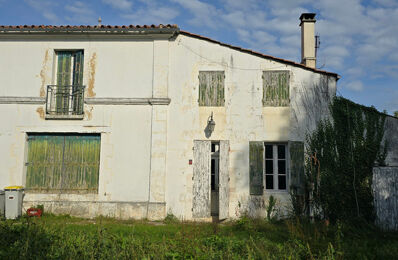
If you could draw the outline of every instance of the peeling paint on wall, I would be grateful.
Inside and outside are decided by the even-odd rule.
[[[89,108],[85,110],[85,117],[88,119],[86,120],[91,120],[92,118],[92,116],[93,106],[89,107]]]
[[[44,59],[42,64],[42,68],[40,72],[41,83],[40,92],[40,97],[45,97],[46,93],[45,88],[45,83],[47,82],[46,73],[48,69],[47,62],[48,64],[49,58],[49,50],[48,48],[45,52],[45,54]]]
[[[94,91],[95,78],[96,68],[97,56],[95,52],[94,52],[90,59],[89,64],[89,75],[87,92],[87,96],[90,97],[95,97],[96,95],[96,93]]]
[[[44,107],[38,107],[36,110],[36,112],[40,115],[38,116],[42,119],[45,119],[45,112],[43,108]]]

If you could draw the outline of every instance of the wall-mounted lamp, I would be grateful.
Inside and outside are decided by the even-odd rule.
[[[210,133],[212,133],[214,131],[216,123],[215,122],[213,119],[213,112],[212,112],[210,117],[208,119],[207,126]]]

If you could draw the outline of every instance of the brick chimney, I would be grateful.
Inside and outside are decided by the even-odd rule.
[[[300,15],[301,39],[301,63],[309,67],[314,68],[316,67],[315,46],[315,24],[316,20],[315,17],[316,13],[304,13]]]

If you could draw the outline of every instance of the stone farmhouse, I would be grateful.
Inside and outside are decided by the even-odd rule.
[[[169,212],[184,220],[233,219],[245,214],[261,217],[270,194],[276,197],[281,214],[289,203],[289,190],[299,189],[303,175],[305,134],[315,129],[316,123],[328,115],[328,104],[336,93],[337,74],[316,69],[314,26],[315,14],[307,13],[300,16],[302,39],[302,63],[282,59],[227,44],[182,30],[175,25],[141,26],[0,26],[0,166],[0,186],[21,185],[25,187],[24,209],[42,203],[47,212],[85,217],[106,216],[125,219],[132,218],[163,219]]]

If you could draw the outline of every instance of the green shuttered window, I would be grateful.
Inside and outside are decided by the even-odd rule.
[[[26,189],[32,191],[55,193],[61,192],[82,193],[96,193],[98,189],[98,183],[100,156],[100,135],[62,135],[40,134],[30,134],[28,137],[28,156],[27,160]]]
[[[224,106],[225,99],[224,96],[224,71],[199,71],[199,106]]]
[[[56,91],[56,110],[57,114],[67,114],[70,110],[77,114],[82,114],[82,103],[83,101],[79,94],[83,85],[83,74],[84,54],[83,50],[78,50],[74,51],[56,51],[57,61],[57,69],[56,80],[57,84]]]
[[[295,189],[299,192],[302,192],[304,179],[304,144],[303,142],[275,143],[268,143],[260,141],[253,141],[249,143],[249,186],[251,195],[262,195],[264,191],[288,191],[290,181],[290,188]]]
[[[263,71],[263,106],[289,106],[290,101],[289,94],[289,82],[290,80],[289,71]]]

